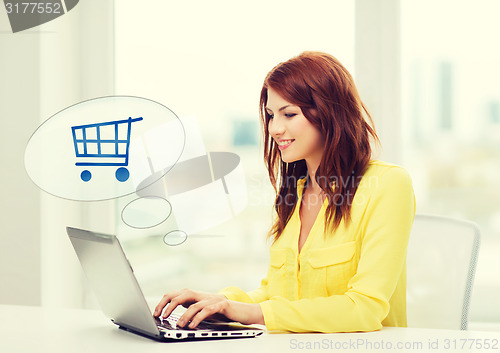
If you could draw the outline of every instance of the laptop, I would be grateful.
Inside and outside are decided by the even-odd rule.
[[[137,281],[132,268],[116,236],[75,228],[67,227],[67,233],[78,257],[88,281],[96,296],[102,310],[107,317],[120,328],[130,332],[163,342],[237,338],[249,338],[261,335],[264,331],[258,328],[237,323],[210,320],[202,321],[198,327],[194,329],[176,327],[176,322],[179,317],[172,314],[166,319],[153,317]]]

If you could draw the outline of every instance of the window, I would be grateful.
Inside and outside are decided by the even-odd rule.
[[[498,183],[500,153],[498,147],[500,139],[500,78],[500,51],[496,44],[500,26],[498,16],[500,5],[497,1],[454,1],[406,0],[401,2],[402,69],[404,146],[404,164],[408,166],[412,175],[417,196],[418,212],[446,215],[475,221],[481,228],[482,240],[472,299],[470,321],[497,321],[500,316],[500,307],[491,305],[499,295],[500,281],[497,271],[499,263],[498,256],[500,249],[500,187]]]

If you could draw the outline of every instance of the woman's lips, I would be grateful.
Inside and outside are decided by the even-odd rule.
[[[293,139],[289,140],[286,140],[287,143],[283,144],[278,144],[278,148],[281,150],[283,150],[289,147],[294,141]],[[283,142],[285,142],[284,140]]]

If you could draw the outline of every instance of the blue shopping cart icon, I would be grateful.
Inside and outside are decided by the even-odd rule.
[[[74,164],[77,166],[121,166],[116,171],[115,175],[117,180],[121,182],[128,180],[129,176],[129,172],[127,168],[129,159],[129,149],[132,123],[143,120],[142,117],[132,119],[130,116],[128,119],[76,126],[71,126],[76,157],[81,158],[85,158],[86,162],[78,162]],[[83,181],[87,182],[91,179],[92,175],[89,170],[83,170],[80,176]]]

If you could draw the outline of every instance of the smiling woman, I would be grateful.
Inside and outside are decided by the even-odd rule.
[[[291,104],[284,100],[277,92],[272,89],[268,89],[268,99],[266,109],[269,121],[267,125],[270,135],[276,142],[280,151],[283,162],[292,162],[295,160],[314,158],[319,163],[323,150],[323,139],[320,132],[311,124],[303,114],[299,106]],[[272,107],[278,112],[274,115]],[[292,144],[294,148],[289,148]]]
[[[406,250],[415,212],[415,201],[410,177],[403,168],[373,159],[370,139],[377,141],[375,131],[365,118],[371,119],[358,94],[352,78],[345,68],[333,56],[320,52],[306,52],[278,65],[265,78],[260,101],[265,145],[264,154],[271,182],[276,189],[275,222],[269,234],[274,240],[270,250],[270,268],[259,289],[247,293],[236,287],[229,287],[216,294],[207,294],[186,289],[167,293],[155,309],[155,316],[168,316],[179,304],[188,307],[179,324],[194,328],[202,320],[214,314],[222,314],[229,319],[245,323],[265,324],[269,330],[286,330],[296,332],[345,332],[378,330],[383,326],[406,326]]]
[[[357,184],[348,181],[362,175],[371,157],[370,135],[378,142],[375,132],[365,119],[363,113],[371,120],[370,116],[360,98],[351,76],[338,60],[330,55],[317,52],[305,52],[299,56],[277,66],[267,75],[260,97],[260,105],[264,131],[264,154],[272,182],[274,187],[278,173],[296,178],[291,182],[282,183],[281,196],[293,194],[296,180],[304,176],[308,171],[311,184],[306,191],[315,194],[322,192],[332,200],[343,198],[349,195],[354,196]],[[281,103],[282,108],[295,106],[301,112],[286,125],[286,130],[276,125],[274,116],[267,106]],[[299,133],[301,137],[296,144],[295,151],[301,151],[302,156],[294,156],[291,149],[285,152],[281,149],[290,145],[278,146],[281,151],[281,164],[279,164],[278,152],[273,141],[280,142],[285,131],[289,134]],[[328,222],[334,216],[333,224],[335,228],[343,217],[349,218],[350,201],[328,206]],[[290,205],[276,205],[279,218],[273,232],[279,237],[292,210]],[[331,188],[333,180],[339,177],[346,181]],[[288,170],[288,162],[298,162],[294,165],[294,170]]]

